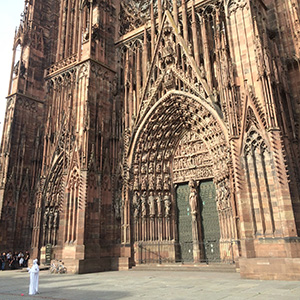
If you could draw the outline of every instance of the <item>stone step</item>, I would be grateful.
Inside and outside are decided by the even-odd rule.
[[[139,264],[131,268],[134,270],[139,271],[189,271],[210,272],[221,272],[234,273],[239,272],[236,265],[234,264],[225,264],[217,263],[205,264],[207,263],[201,264],[183,264],[179,263],[169,264],[157,264],[154,263],[150,264]]]

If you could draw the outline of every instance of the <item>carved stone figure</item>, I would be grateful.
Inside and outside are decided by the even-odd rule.
[[[43,226],[44,228],[48,227],[48,221],[50,208],[48,207],[46,207],[43,220]]]
[[[165,191],[169,191],[170,189],[170,179],[168,175],[166,175],[164,179],[163,188]]]
[[[157,175],[156,189],[159,191],[163,189],[163,184],[161,175],[159,175],[158,177]]]
[[[147,177],[145,176],[143,176],[142,179],[141,189],[145,191],[146,189],[147,191],[147,183],[148,185]]]
[[[165,162],[163,166],[163,172],[165,173],[169,173],[170,163],[169,161],[165,161]]]
[[[155,163],[151,162],[149,164],[148,172],[151,174],[155,173],[154,172],[154,164]]]
[[[139,205],[139,193],[136,191],[135,190],[132,200],[132,206],[135,207]]]
[[[149,213],[150,217],[154,218],[152,217],[154,217],[156,213],[155,206],[155,197],[153,196],[153,192],[151,191],[149,195],[148,201],[149,207]]]
[[[134,182],[133,190],[137,191],[138,189],[139,191],[139,178],[137,177],[135,177]]]
[[[201,78],[206,79],[206,74],[205,69],[203,63],[200,67],[200,74]]]
[[[174,59],[173,55],[174,53],[174,51],[172,45],[170,41],[168,41],[166,46],[163,49],[163,56],[165,60],[165,62],[167,65],[173,63]]]
[[[156,173],[161,173],[161,164],[159,161],[156,166]]]
[[[142,164],[141,169],[141,174],[146,174],[147,170],[146,164]]]
[[[155,189],[155,179],[153,174],[149,174],[149,184],[148,188],[151,192],[152,191]]]
[[[216,200],[217,202],[218,209],[221,210],[225,209],[230,207],[229,199],[230,195],[230,190],[228,186],[228,184],[225,179],[224,181],[220,182],[216,192],[217,194]]]
[[[162,217],[163,213],[163,200],[161,196],[161,194],[160,192],[156,198],[157,207],[157,211],[158,217]]]
[[[192,215],[196,215],[198,210],[198,198],[197,193],[196,184],[194,180],[192,180],[189,182],[190,192],[189,198],[189,202],[191,209],[191,211]]]
[[[137,205],[134,209],[134,219],[137,220],[139,216],[140,210],[140,205]]]
[[[164,196],[164,200],[165,212],[165,217],[168,218],[170,217],[171,209],[171,204],[170,195],[168,194]]]
[[[170,150],[168,149],[165,154],[165,159],[168,160],[170,159],[172,154]]]
[[[144,219],[147,215],[147,195],[145,191],[144,191],[141,198],[141,214]]]
[[[59,224],[59,213],[57,209],[56,209],[54,213],[54,221],[53,219],[54,228],[57,228]]]
[[[53,226],[53,221],[54,213],[54,209],[52,206],[50,209],[48,223],[50,228],[54,227]]]

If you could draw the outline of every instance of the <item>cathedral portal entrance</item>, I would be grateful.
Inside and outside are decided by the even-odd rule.
[[[173,90],[159,99],[149,111],[141,111],[143,115],[136,122],[137,129],[129,144],[128,155],[131,175],[128,179],[129,186],[124,192],[129,202],[124,216],[130,215],[130,224],[123,226],[123,238],[124,244],[130,235],[133,242],[134,263],[189,262],[215,261],[226,258],[231,251],[221,245],[230,245],[220,233],[231,220],[228,213],[230,209],[228,182],[229,178],[228,161],[228,150],[221,120],[215,111],[204,101],[192,95],[187,96],[181,92]]]

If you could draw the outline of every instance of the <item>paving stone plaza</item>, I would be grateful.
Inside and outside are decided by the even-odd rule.
[[[115,300],[119,299],[123,300],[128,299],[190,299],[203,299],[207,300],[230,299],[246,299],[265,300],[270,299],[274,300],[285,299],[300,299],[300,282],[294,281],[266,281],[241,279],[239,273],[224,273],[189,271],[143,271],[129,270],[131,271],[107,272],[81,275],[61,274],[63,275],[51,274],[47,271],[40,271],[40,284],[39,286],[40,294],[33,296],[28,295],[29,276],[27,272],[19,271],[5,271],[0,273],[0,300],[17,300],[38,299],[61,300]]]

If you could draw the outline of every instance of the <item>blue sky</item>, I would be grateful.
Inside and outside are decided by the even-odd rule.
[[[12,58],[12,48],[15,29],[20,23],[20,16],[23,11],[24,7],[24,0],[15,0],[5,1],[1,0],[0,19],[0,39],[1,43],[0,52],[0,123],[0,132],[1,130],[0,136],[2,136],[2,129],[6,103],[6,98],[8,91],[8,87],[9,83],[10,73]]]

